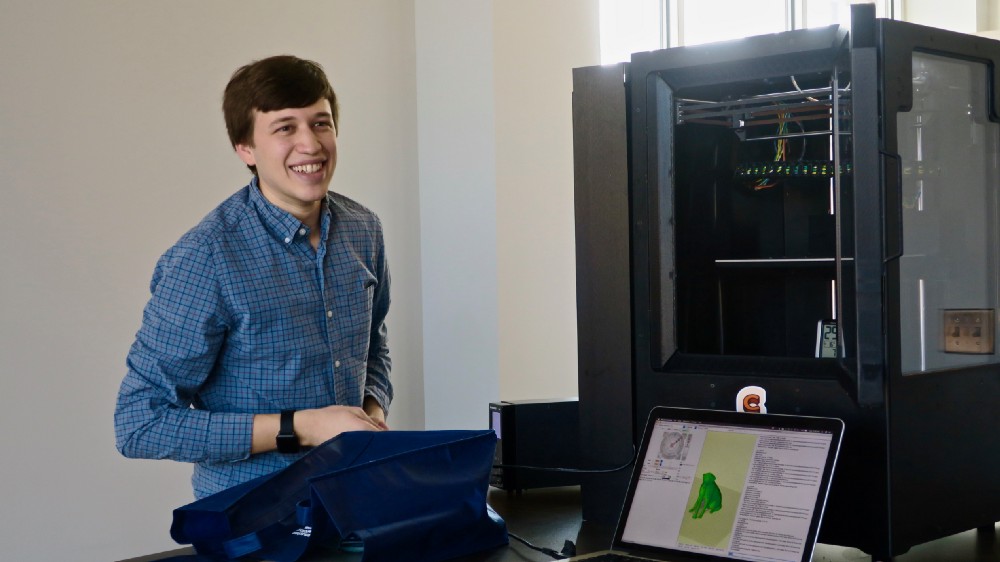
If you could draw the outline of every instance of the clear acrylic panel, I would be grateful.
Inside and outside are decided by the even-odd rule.
[[[997,327],[998,284],[997,275],[998,226],[998,124],[988,120],[988,69],[985,64],[924,53],[913,53],[913,102],[911,111],[898,113],[897,130],[902,169],[902,210],[903,254],[900,260],[900,317],[901,371],[906,374],[998,362]]]

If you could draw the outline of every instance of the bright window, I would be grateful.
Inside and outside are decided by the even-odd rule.
[[[786,22],[786,0],[716,0],[712,1],[700,0],[677,0],[673,2],[677,25],[673,27],[676,31],[671,38],[670,45],[692,45],[784,31],[789,28]]]
[[[796,28],[809,27],[821,27],[836,23],[849,24],[850,18],[850,4],[860,3],[859,0],[797,0],[798,8]],[[880,18],[901,19],[903,0],[875,0],[867,3],[874,3],[876,7],[876,16]]]
[[[665,7],[665,0],[599,0],[599,14],[601,59],[602,65],[629,60],[631,53],[660,49],[665,45],[665,18],[661,10]]]
[[[819,27],[835,24],[849,24],[850,5],[857,0],[601,0],[599,6],[602,63],[607,64],[629,60],[631,53],[675,46],[692,45],[808,27]],[[874,0],[877,16],[885,18],[898,17],[902,12],[902,0]]]

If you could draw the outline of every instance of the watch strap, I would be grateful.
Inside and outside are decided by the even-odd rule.
[[[300,443],[297,435],[294,430],[294,418],[295,410],[282,410],[280,413],[280,422],[279,431],[276,440],[277,450],[282,453],[297,453],[300,449]]]

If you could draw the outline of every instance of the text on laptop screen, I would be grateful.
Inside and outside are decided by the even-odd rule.
[[[622,541],[632,544],[673,549],[751,561],[799,561],[802,557],[833,436],[826,432],[683,422],[659,418],[654,425],[621,536]]]

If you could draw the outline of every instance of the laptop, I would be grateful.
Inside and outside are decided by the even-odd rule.
[[[569,558],[592,562],[633,558],[669,562],[708,561],[809,562],[812,558],[845,424],[840,419],[665,407],[657,407],[650,412],[610,551]]]

